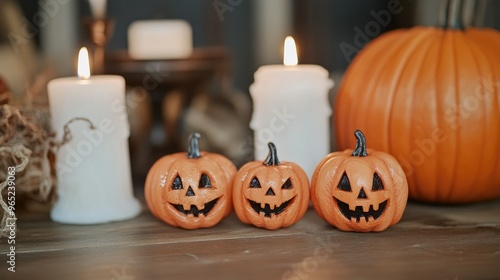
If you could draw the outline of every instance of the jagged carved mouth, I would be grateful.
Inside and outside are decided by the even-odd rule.
[[[272,210],[270,205],[266,203],[264,208],[262,208],[260,203],[253,201],[249,199],[248,200],[251,206],[258,214],[263,213],[265,217],[271,217],[272,214],[277,215],[283,212],[286,208],[293,200],[295,197],[289,200],[284,202],[281,205],[277,206],[275,204]]]
[[[350,210],[348,204],[343,202],[336,198],[334,198],[336,201],[342,214],[348,219],[351,220],[354,218],[356,222],[360,222],[361,218],[364,218],[368,223],[369,217],[373,217],[374,220],[378,219],[381,216],[385,209],[387,205],[388,200],[383,201],[385,202],[380,203],[377,210],[374,210],[374,209],[373,205],[370,205],[369,211],[365,212],[364,213],[362,206],[356,206],[355,210]]]
[[[217,198],[209,202],[205,203],[203,209],[198,209],[196,205],[191,205],[189,209],[185,210],[182,204],[174,204],[172,203],[170,204],[180,212],[186,215],[192,214],[194,217],[198,217],[202,213],[205,217],[210,212],[215,205],[219,199],[220,197]]]

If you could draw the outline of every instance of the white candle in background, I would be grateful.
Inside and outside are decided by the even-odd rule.
[[[97,19],[102,19],[106,17],[107,4],[107,0],[89,0],[90,7],[91,11],[93,17]]]
[[[310,179],[316,166],[324,156],[330,152],[330,121],[331,109],[328,98],[328,93],[333,85],[333,81],[329,79],[327,70],[317,65],[297,65],[298,60],[294,40],[288,36],[285,42],[284,65],[271,65],[261,66],[254,75],[255,80],[249,89],[253,101],[254,109],[250,126],[254,131],[255,160],[264,160],[268,153],[267,143],[273,141],[279,150],[280,160],[287,161],[292,161],[300,165],[306,172]]]
[[[190,24],[184,20],[144,20],[138,21],[131,24],[128,29],[128,51],[131,58],[138,59],[177,59],[189,57],[192,53],[193,49],[192,34],[192,29]]]
[[[64,133],[64,125],[74,118],[86,118],[94,124],[95,129],[90,129],[88,123],[84,121],[76,121],[68,125],[73,138],[59,148],[56,157],[57,187],[57,200],[51,212],[51,217],[55,222],[74,224],[92,224],[123,220],[131,218],[139,214],[141,209],[140,203],[134,198],[132,184],[128,144],[129,128],[125,104],[125,82],[123,77],[111,75],[90,76],[88,57],[87,49],[81,49],[79,57],[79,78],[73,77],[56,79],[49,82],[48,89],[52,129],[56,132],[57,139],[61,139]]]

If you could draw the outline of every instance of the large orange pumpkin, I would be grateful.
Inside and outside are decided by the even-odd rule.
[[[494,30],[472,28],[464,29],[449,27],[447,28],[419,27],[389,32],[372,41],[356,57],[346,72],[335,103],[335,127],[337,142],[340,149],[352,148],[351,133],[358,128],[363,131],[374,149],[390,153],[397,159],[404,169],[409,182],[409,194],[411,198],[423,201],[449,203],[463,203],[479,201],[500,197],[500,33]]]
[[[232,183],[236,168],[230,160],[221,155],[207,152],[200,152],[198,144],[200,136],[197,132],[190,136],[188,153],[181,152],[162,157],[152,166],[147,176],[145,186],[145,197],[148,206],[154,216],[170,225],[187,229],[205,228],[214,226],[232,211]]]

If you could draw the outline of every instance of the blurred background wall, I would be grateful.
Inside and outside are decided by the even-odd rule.
[[[148,19],[185,19],[192,25],[194,48],[221,46],[230,52],[230,86],[225,95],[209,95],[192,101],[192,109],[181,112],[182,124],[179,129],[188,132],[196,129],[205,129],[209,126],[212,134],[205,137],[204,143],[210,143],[210,150],[228,155],[239,164],[252,159],[253,140],[248,125],[252,107],[248,92],[254,73],[260,65],[282,63],[283,41],[287,35],[293,35],[297,43],[300,64],[318,64],[327,69],[336,83],[331,95],[332,100],[339,85],[344,71],[355,56],[370,40],[392,29],[424,25],[437,26],[441,1],[429,0],[364,0],[351,1],[299,0],[108,0],[107,15],[115,20],[115,29],[106,47],[108,52],[127,49],[127,30],[132,21]],[[56,77],[76,75],[76,57],[79,47],[88,43],[82,29],[82,18],[91,15],[88,0],[0,0],[0,77],[5,80],[18,100],[22,100],[27,92],[43,92],[46,88],[46,82]],[[474,13],[465,14],[465,20],[468,25],[500,29],[500,1],[478,0],[466,0],[466,4]],[[150,140],[145,146],[161,143],[164,139],[155,135],[163,130],[160,112],[153,116],[152,132],[144,137]],[[143,161],[132,161],[145,173],[153,160],[166,152],[155,152],[153,157]],[[134,127],[145,127],[149,117],[132,120],[132,141],[134,137]],[[140,112],[128,112],[131,118],[145,115],[152,107],[144,103]],[[158,99],[151,95],[152,103],[162,104],[163,92]],[[213,91],[220,91],[221,87],[209,87]],[[332,150],[336,149],[332,139]],[[235,132],[228,136],[227,131]]]
[[[361,0],[357,1],[299,0],[185,0],[108,0],[108,15],[116,20],[116,28],[107,49],[127,49],[127,28],[133,21],[143,19],[167,19],[176,18],[185,19],[191,23],[194,33],[194,47],[221,45],[228,47],[232,54],[233,77],[234,85],[240,90],[246,92],[253,79],[253,73],[260,64],[281,63],[283,38],[289,34],[295,35],[300,54],[300,63],[313,63],[322,65],[331,72],[342,72],[355,54],[347,60],[340,47],[342,42],[355,46],[356,27],[363,29],[367,23],[374,20],[372,13],[386,9],[389,2],[397,2],[402,9],[400,13],[393,15],[387,26],[381,26],[380,34],[391,29],[416,25],[436,25],[441,2],[433,0]],[[89,3],[85,0],[0,0],[0,3],[14,2],[18,4],[27,22],[31,23],[37,30],[30,41],[36,49],[42,52],[55,66],[60,75],[70,75],[74,73],[74,67],[66,62],[74,60],[79,45],[84,41],[79,20],[80,16],[89,15]],[[469,5],[478,4],[481,16],[476,25],[500,28],[500,1],[476,0],[468,0]],[[57,1],[60,10],[46,20],[41,20],[35,16],[44,6]],[[5,42],[5,33],[0,38]]]

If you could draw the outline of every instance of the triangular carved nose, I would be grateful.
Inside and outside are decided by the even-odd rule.
[[[191,187],[190,185],[186,193],[186,196],[195,196],[195,194],[192,188]]]
[[[362,187],[359,193],[357,198],[360,199],[367,199],[367,197],[365,193],[363,188]]]
[[[266,193],[266,195],[273,196],[275,196],[275,194],[271,187],[270,187]]]

